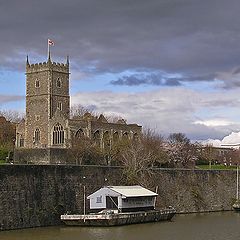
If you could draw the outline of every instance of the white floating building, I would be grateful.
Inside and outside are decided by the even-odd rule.
[[[155,204],[156,198],[158,194],[147,189],[143,187],[137,185],[135,186],[107,186],[100,189],[93,193],[86,198],[90,200],[90,209],[93,210],[98,211],[106,209],[115,209],[121,212],[143,211],[155,209]]]

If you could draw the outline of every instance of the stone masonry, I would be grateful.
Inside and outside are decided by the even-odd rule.
[[[83,207],[84,185],[86,188],[86,197],[103,186],[126,185],[126,180],[121,167],[95,166],[39,165],[1,165],[0,170],[0,230],[56,225],[61,224],[60,219],[60,214],[69,213],[79,214],[83,213]],[[171,205],[176,209],[178,213],[182,213],[231,210],[234,200],[236,192],[236,171],[224,170],[219,171],[201,170],[171,169],[156,169],[149,180],[147,188],[153,191],[158,187],[157,208],[163,208]],[[89,202],[86,201],[87,205],[86,209],[89,213]]]
[[[16,147],[14,157],[16,162],[29,162],[37,164],[62,163],[66,163],[66,156],[67,152],[61,151],[62,154],[58,154],[58,158],[54,157],[54,153],[59,152],[55,149],[67,149],[71,148],[72,138],[77,137],[85,136],[92,139],[103,149],[110,146],[115,142],[123,138],[130,139],[138,138],[141,134],[142,128],[136,124],[126,124],[125,120],[120,120],[116,123],[109,123],[102,114],[98,119],[87,113],[82,118],[76,119],[70,119],[69,74],[69,62],[68,57],[66,63],[58,63],[52,62],[49,51],[48,61],[42,63],[30,64],[28,58],[26,62],[26,119],[19,123],[16,130]]]

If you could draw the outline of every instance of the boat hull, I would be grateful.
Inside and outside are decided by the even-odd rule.
[[[176,213],[177,212],[173,209],[168,209],[164,210],[156,210],[144,212],[131,212],[127,213],[107,214],[99,214],[77,215],[61,215],[61,219],[66,225],[75,226],[115,226],[133,224],[152,222],[167,221],[171,220]]]
[[[238,202],[234,204],[232,205],[234,206],[232,206],[234,210],[235,211],[240,212],[240,203]]]

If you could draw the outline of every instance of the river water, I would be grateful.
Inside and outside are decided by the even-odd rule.
[[[90,240],[94,239],[99,240],[155,240],[164,240],[236,240],[240,239],[240,213],[230,212],[222,212],[220,213],[197,214],[179,215],[175,216],[171,222],[165,222],[141,224],[107,228],[85,227],[56,227],[38,228],[18,230],[6,231],[0,232],[0,240],[82,240]]]

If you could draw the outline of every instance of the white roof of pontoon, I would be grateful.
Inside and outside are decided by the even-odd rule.
[[[132,197],[149,196],[155,196],[159,195],[141,186],[137,185],[133,186],[108,186],[106,187],[126,197]]]

